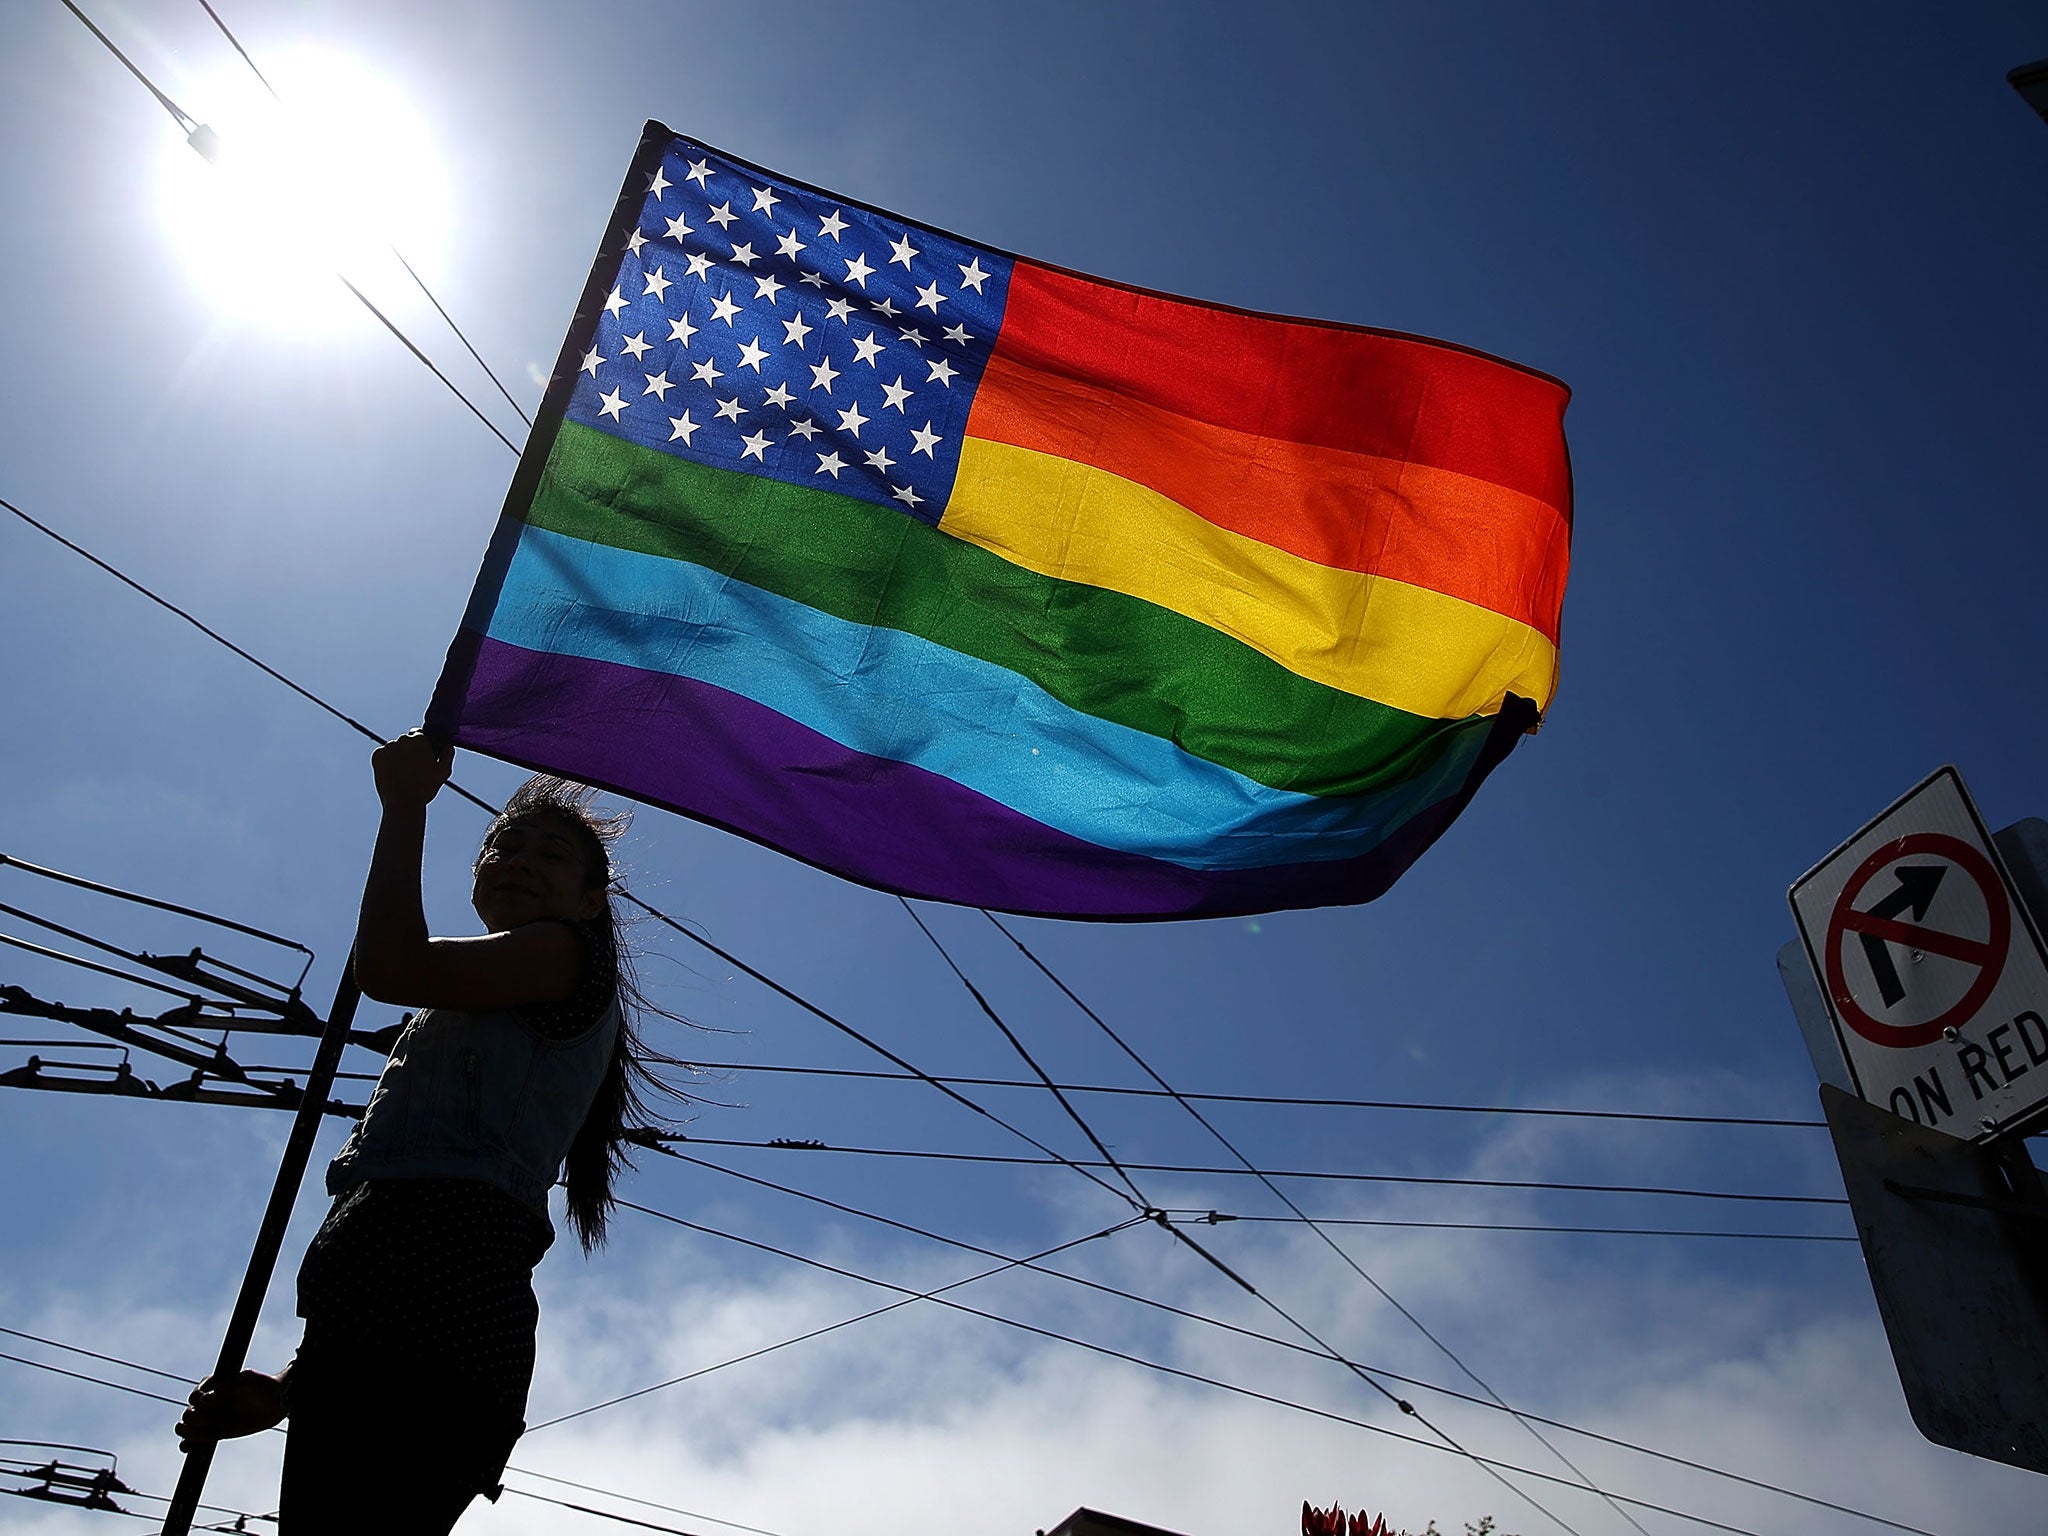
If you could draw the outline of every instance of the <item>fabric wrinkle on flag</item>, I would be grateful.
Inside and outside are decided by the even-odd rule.
[[[1446,828],[1552,697],[1571,518],[1563,385],[1446,343],[1179,300],[1028,262],[772,174],[651,124],[620,205],[428,716],[459,744],[669,806],[881,889],[1019,912],[1124,919],[1211,915],[1372,899]]]

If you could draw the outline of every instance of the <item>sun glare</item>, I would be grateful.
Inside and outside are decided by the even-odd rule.
[[[360,322],[361,312],[334,275],[341,272],[376,297],[399,271],[388,247],[393,243],[423,273],[437,268],[447,240],[447,179],[425,121],[387,78],[347,57],[323,50],[265,58],[265,69],[284,101],[280,106],[237,59],[193,91],[184,104],[218,134],[218,155],[212,164],[184,144],[169,143],[159,181],[163,220],[182,261],[207,299],[247,323],[294,334],[331,332]]]

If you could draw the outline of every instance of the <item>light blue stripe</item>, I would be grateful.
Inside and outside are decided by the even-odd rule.
[[[906,762],[946,777],[1058,830],[1103,846],[1208,871],[1343,859],[1367,853],[1416,812],[1459,791],[1486,735],[1471,731],[1418,778],[1359,798],[1317,797],[1275,789],[1186,752],[1165,739],[1075,711],[1016,673],[900,631],[854,624],[691,563],[614,548],[527,526],[522,532],[486,632],[508,644],[695,679],[750,698],[857,752]]]

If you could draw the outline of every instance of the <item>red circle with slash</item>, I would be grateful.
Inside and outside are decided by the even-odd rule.
[[[1904,835],[1879,847],[1850,875],[1830,915],[1826,943],[1827,976],[1832,999],[1842,1019],[1861,1037],[1879,1046],[1901,1049],[1926,1045],[1942,1037],[1944,1030],[1967,1022],[1976,1014],[1997,984],[2008,951],[2012,917],[2001,878],[1988,859],[1973,845],[1945,833],[1923,832]],[[1958,1002],[1934,1018],[1917,1025],[1889,1025],[1863,1010],[1847,984],[1842,959],[1845,943],[1853,932],[1976,966],[1977,977]],[[1898,859],[1914,856],[1937,856],[1957,866],[1973,880],[1986,906],[1990,932],[1983,941],[1854,909],[1854,903],[1875,876]]]

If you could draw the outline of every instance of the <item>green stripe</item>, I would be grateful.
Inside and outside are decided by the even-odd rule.
[[[563,424],[527,515],[532,525],[592,542],[692,562],[849,621],[905,631],[1020,674],[1075,710],[1173,741],[1184,750],[1275,788],[1317,795],[1356,795],[1405,780],[1426,769],[1469,723],[1423,718],[1304,679],[1222,632],[1127,594],[1046,578],[899,512],[846,496],[692,463],[574,423]]]

